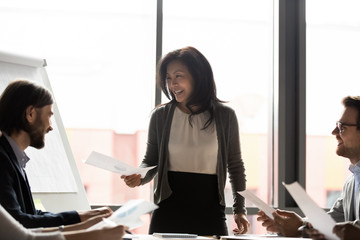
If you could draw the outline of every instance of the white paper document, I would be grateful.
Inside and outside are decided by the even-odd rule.
[[[219,240],[270,240],[268,239],[275,240],[311,240],[311,238],[285,237],[278,236],[277,234],[265,234],[261,235],[251,234],[240,234],[242,235],[230,236],[221,236],[221,239]]]
[[[123,236],[123,240],[124,239],[128,238],[126,239],[143,240],[157,240],[166,239],[164,238],[156,237],[152,235],[146,234],[135,234],[129,235],[131,234],[126,234]],[[165,238],[168,240],[179,240],[183,239],[192,240],[216,240],[212,237],[196,236],[198,237],[188,238]]]
[[[291,184],[283,184],[292,196],[299,207],[308,219],[308,220],[313,226],[316,229],[321,233],[324,234],[326,239],[331,240],[335,240],[339,239],[332,231],[336,223],[327,213],[314,202],[298,182],[295,182]]]
[[[101,228],[105,226],[111,226],[124,225],[130,228],[129,230],[142,226],[143,222],[139,219],[141,215],[151,212],[159,207],[155,204],[141,199],[136,200],[131,200],[127,202],[117,210],[109,217],[87,229],[90,230],[97,229]]]
[[[156,167],[156,166],[149,167],[145,168],[136,168],[129,165],[111,157],[97,152],[93,151],[90,155],[84,162],[84,163],[110,171],[117,173],[121,175],[126,175],[126,176],[134,174],[141,174],[141,177],[144,178],[147,172],[152,169]]]
[[[249,190],[245,190],[243,191],[237,192],[241,195],[246,199],[250,201],[257,207],[261,210],[269,217],[272,219],[273,219],[272,213],[275,212],[275,209],[271,207],[255,195],[250,191]]]

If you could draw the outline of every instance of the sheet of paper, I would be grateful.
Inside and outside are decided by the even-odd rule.
[[[302,211],[308,219],[308,220],[313,226],[316,229],[323,234],[324,234],[326,239],[331,240],[335,240],[339,239],[332,231],[336,223],[327,213],[314,202],[298,182],[295,182],[291,184],[282,183],[289,192]]]
[[[241,195],[246,199],[250,201],[257,207],[261,210],[269,217],[272,219],[273,219],[272,213],[275,212],[275,209],[271,207],[255,195],[250,191],[249,190],[245,190],[243,191],[237,192]]]
[[[90,155],[84,162],[84,163],[110,171],[123,175],[141,174],[141,177],[144,178],[147,172],[152,169],[156,167],[156,166],[149,167],[145,168],[136,168],[129,165],[111,157],[97,152],[93,151]]]
[[[243,235],[229,236],[221,236],[221,239],[219,240],[262,240],[266,239],[277,240],[309,240],[312,238],[305,238],[285,237],[281,237],[276,234],[277,235],[271,234],[260,235],[252,234],[241,234]]]
[[[44,212],[46,212],[46,210],[41,200],[42,199],[33,199],[34,205],[35,205],[35,209],[40,210]]]
[[[131,234],[125,234],[123,237],[124,240],[134,239],[137,240],[160,240],[164,238],[162,238],[154,237],[153,235],[139,234],[135,234],[129,235]],[[212,237],[196,236],[198,237],[192,238],[188,238],[188,240],[217,240]],[[169,238],[166,240],[181,240],[178,238]]]
[[[139,219],[141,215],[151,212],[159,207],[155,204],[141,199],[131,200],[127,202],[117,210],[108,218],[92,226],[88,230],[98,229],[107,226],[124,225],[129,227],[129,230],[142,226],[143,222]]]

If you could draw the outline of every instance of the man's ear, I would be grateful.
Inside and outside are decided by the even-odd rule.
[[[31,105],[27,107],[26,110],[26,118],[29,123],[30,124],[31,124],[35,121],[37,112],[36,111],[35,107]]]

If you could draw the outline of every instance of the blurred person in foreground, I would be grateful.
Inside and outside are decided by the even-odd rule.
[[[90,219],[84,222],[72,225],[68,225],[63,228],[61,233],[58,228],[49,228],[27,229],[18,222],[0,205],[0,232],[1,240],[27,239],[28,240],[105,240],[120,240],[124,234],[127,228],[121,225],[114,227],[104,227],[100,229],[92,230],[84,230],[88,227],[97,223],[102,220],[102,216],[97,216]]]

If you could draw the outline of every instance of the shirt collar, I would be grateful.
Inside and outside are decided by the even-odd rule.
[[[23,167],[23,170],[26,166],[26,164],[30,159],[20,148],[14,140],[9,136],[5,133],[3,133],[3,134],[8,141],[11,147],[14,152],[17,159],[22,169]]]
[[[349,170],[355,175],[359,175],[360,177],[360,161],[359,161],[354,165],[351,164],[349,167]]]

